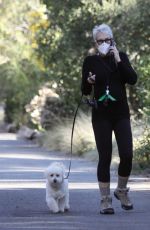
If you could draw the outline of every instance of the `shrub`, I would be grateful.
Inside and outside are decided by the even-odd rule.
[[[65,108],[64,104],[59,96],[54,90],[49,87],[48,83],[46,84],[40,88],[37,95],[36,94],[27,106],[26,104],[26,111],[29,115],[32,123],[38,127],[40,129],[45,129],[47,130],[52,128],[56,124],[61,123],[61,119],[63,119],[66,115]]]
[[[94,136],[92,130],[91,124],[90,117],[82,112],[80,112],[77,118],[75,125],[74,133],[73,138],[73,154],[80,155],[95,148],[95,143]],[[54,127],[53,128],[53,129],[46,132],[43,143],[44,146],[52,150],[55,150],[64,152],[69,153],[70,151],[71,134],[72,128],[72,121],[74,120],[69,120],[65,122]]]
[[[134,164],[139,167],[138,168],[143,170],[144,169],[150,169],[150,132],[148,128],[146,128],[142,137],[136,141],[135,140],[135,145],[134,160]]]

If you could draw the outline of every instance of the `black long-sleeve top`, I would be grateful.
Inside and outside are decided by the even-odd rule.
[[[110,101],[106,107],[103,102],[98,102],[98,108],[95,112],[98,117],[102,117],[104,118],[108,117],[121,118],[129,118],[130,114],[129,113],[129,109],[127,101],[126,90],[126,86],[125,88],[126,83],[132,85],[136,83],[137,79],[137,75],[131,65],[127,56],[124,52],[119,52],[121,61],[116,64],[113,57],[111,56],[102,57],[99,55],[87,56],[84,61],[82,71],[82,81],[81,88],[82,94],[86,95],[90,95],[92,90],[92,85],[86,80],[89,76],[89,71],[96,76],[95,84],[93,85],[94,89],[94,96],[97,101],[101,96],[105,94],[107,85],[109,89],[111,95],[117,100],[115,101],[108,100]]]

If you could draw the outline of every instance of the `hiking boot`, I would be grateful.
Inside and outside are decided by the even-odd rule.
[[[112,206],[112,198],[109,196],[103,196],[101,200],[101,205],[100,214],[114,214],[114,210]]]
[[[133,205],[131,201],[130,200],[129,196],[128,195],[129,188],[119,189],[121,188],[116,188],[115,192],[114,190],[114,195],[119,201],[120,199],[121,205],[121,207],[126,210],[130,210],[133,209]]]

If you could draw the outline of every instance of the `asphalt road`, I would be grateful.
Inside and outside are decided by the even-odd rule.
[[[0,135],[0,230],[6,229],[15,230],[33,229],[38,230],[46,229],[53,230],[111,230],[150,230],[150,178],[139,176],[132,176],[129,185],[131,189],[131,195],[134,205],[134,210],[130,211],[125,211],[121,209],[119,201],[113,198],[113,205],[115,209],[115,215],[99,215],[99,207],[100,199],[96,176],[96,167],[97,163],[86,160],[77,158],[73,159],[71,173],[69,178],[70,198],[70,203],[71,207],[70,211],[64,214],[50,214],[45,201],[45,184],[44,171],[51,161],[62,161],[68,168],[68,156],[65,156],[61,153],[56,153],[45,150],[28,141],[17,140],[15,135],[2,133]],[[112,170],[112,176],[111,191],[113,196],[113,191],[116,186],[116,172]]]

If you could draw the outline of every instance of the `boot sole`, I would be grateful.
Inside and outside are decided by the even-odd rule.
[[[122,209],[127,210],[132,210],[133,209],[133,205],[129,206],[123,205],[121,204]],[[116,199],[120,200],[116,193],[114,191],[114,195]]]
[[[113,208],[110,208],[106,209],[102,211],[100,211],[100,214],[114,214],[115,213]]]

